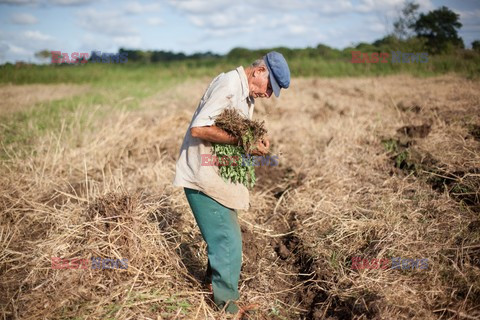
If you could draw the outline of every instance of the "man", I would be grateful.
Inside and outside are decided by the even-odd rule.
[[[235,108],[246,117],[252,120],[254,105],[254,98],[269,98],[273,92],[278,98],[281,88],[289,88],[290,74],[288,64],[279,52],[270,52],[245,69],[241,66],[229,72],[218,75],[209,85],[200,102],[184,137],[176,167],[174,185],[184,187],[186,196],[202,235],[207,244],[208,262],[206,282],[211,284],[215,304],[230,313],[239,313],[239,307],[234,301],[239,298],[238,285],[242,259],[242,248],[241,231],[238,223],[236,209],[248,210],[249,206],[249,191],[243,184],[227,182],[220,177],[217,166],[203,166],[201,155],[211,154],[211,143],[237,144],[237,139],[214,125],[215,119],[227,107]],[[269,144],[268,138],[258,142],[256,155],[268,154]]]

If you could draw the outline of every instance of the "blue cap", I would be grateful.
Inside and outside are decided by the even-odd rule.
[[[290,83],[290,71],[287,63],[285,59],[282,54],[274,51],[268,53],[264,56],[264,60],[266,64],[269,71],[269,75],[272,89],[276,97],[279,97],[281,87],[282,88],[288,88]]]

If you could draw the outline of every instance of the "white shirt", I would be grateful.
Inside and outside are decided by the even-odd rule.
[[[217,166],[202,166],[201,154],[212,154],[212,147],[210,142],[197,138],[192,137],[190,131],[191,127],[197,127],[214,125],[215,117],[221,114],[224,109],[228,107],[235,108],[246,117],[252,119],[254,107],[254,99],[250,97],[248,83],[244,68],[241,66],[236,69],[219,75],[213,79],[203,96],[193,116],[184,138],[176,165],[176,172],[173,184],[201,191],[228,208],[248,210],[249,206],[249,191],[243,184],[227,182],[219,175]]]

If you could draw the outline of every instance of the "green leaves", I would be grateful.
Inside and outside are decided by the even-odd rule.
[[[253,162],[253,158],[249,158],[245,156],[243,148],[238,146],[223,144],[213,144],[212,153],[218,158],[219,166],[219,175],[226,181],[230,181],[233,183],[240,183],[251,189],[256,184],[255,170]],[[226,157],[227,161],[222,161]]]

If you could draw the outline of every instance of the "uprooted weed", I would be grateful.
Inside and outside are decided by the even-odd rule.
[[[243,116],[234,108],[226,108],[220,115],[215,118],[215,125],[229,133],[234,137],[238,139],[238,145],[242,147],[245,154],[248,154],[255,149],[257,143],[267,132],[264,125],[264,122],[249,119]]]
[[[252,189],[256,182],[256,178],[254,164],[254,160],[250,160],[250,153],[254,151],[257,147],[258,141],[264,137],[267,132],[264,126],[264,122],[257,121],[241,116],[237,109],[231,108],[226,108],[220,115],[216,117],[215,125],[224,130],[238,140],[238,145],[231,145],[214,143],[212,149],[213,155],[218,159],[219,169],[219,173],[222,178],[233,183],[240,183]]]

